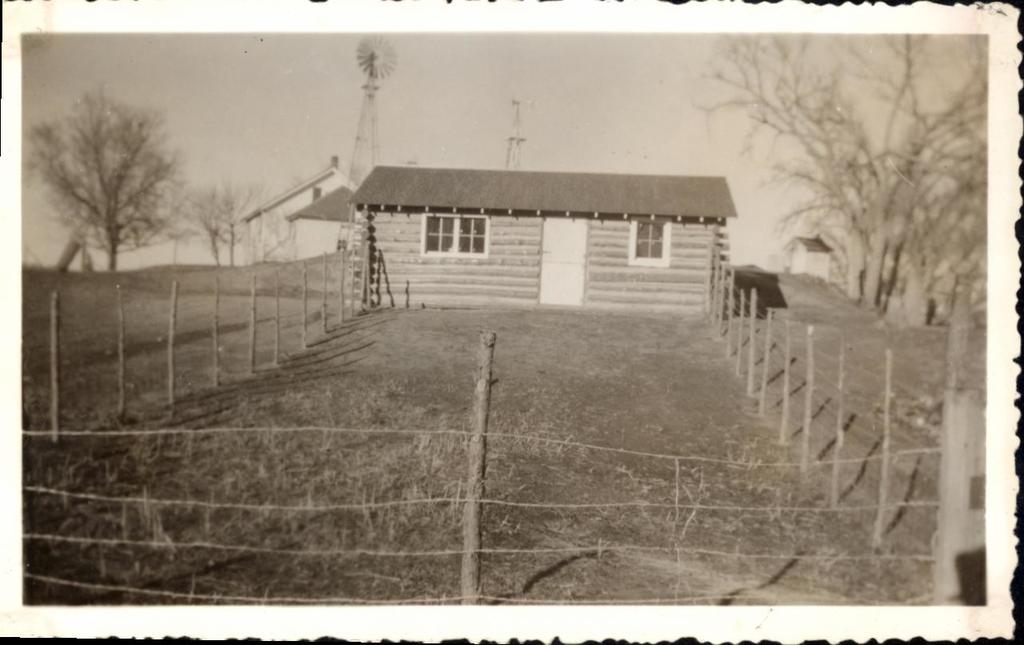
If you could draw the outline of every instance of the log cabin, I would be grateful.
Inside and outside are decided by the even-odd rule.
[[[404,303],[407,288],[410,306],[542,305],[696,313],[702,309],[708,296],[713,258],[722,258],[726,245],[724,224],[737,215],[725,177],[712,177],[549,172],[377,166],[351,197],[356,225],[369,261],[367,274],[372,285],[385,293],[384,302]]]

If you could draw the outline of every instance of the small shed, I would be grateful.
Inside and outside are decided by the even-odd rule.
[[[699,312],[707,296],[713,255],[723,253],[726,220],[737,216],[728,185],[724,177],[582,173],[377,166],[351,197],[373,267],[382,267],[384,289],[392,289],[400,302],[407,284],[412,305],[552,305]]]
[[[795,237],[790,244],[790,273],[809,275],[826,281],[830,280],[830,274],[832,254],[832,249],[818,236],[813,238],[805,237]]]

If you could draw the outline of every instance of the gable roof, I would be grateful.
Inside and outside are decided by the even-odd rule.
[[[294,221],[299,219],[341,222],[342,221],[350,221],[350,200],[353,193],[348,187],[342,186],[327,193],[311,203],[286,217],[287,221]]]
[[[645,214],[723,218],[738,216],[725,177],[552,172],[377,166],[363,182],[353,196],[353,203],[359,205],[376,204],[421,207],[457,207],[470,208]]]
[[[814,238],[800,237],[794,238],[794,241],[805,247],[808,251],[829,253],[833,250],[819,236]]]
[[[338,173],[340,173],[340,169],[332,163],[331,165],[305,180],[298,183],[268,200],[243,217],[243,221],[247,222],[262,214],[265,211],[271,209],[297,194],[307,189],[312,187]]]

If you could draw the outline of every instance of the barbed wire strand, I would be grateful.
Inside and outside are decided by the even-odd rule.
[[[471,437],[472,432],[446,429],[436,430],[368,428],[346,428],[323,426],[298,426],[294,427],[228,427],[192,429],[186,428],[166,428],[139,430],[64,431],[59,437],[105,437],[189,435],[239,434],[255,432],[294,433],[373,434],[396,436],[452,436]],[[488,432],[488,439],[504,439],[543,443],[568,447],[651,458],[709,463],[745,468],[762,467],[800,467],[801,461],[791,461],[762,462],[700,456],[659,453],[606,446],[549,437],[499,432]],[[822,460],[816,461],[815,465],[829,465],[833,463],[858,463],[882,458],[876,455],[868,455],[864,457]],[[53,439],[53,434],[49,431],[24,430],[23,437]],[[904,451],[895,451],[891,454],[900,454]],[[908,450],[934,450],[929,448]]]
[[[290,433],[309,432],[343,434],[375,434],[399,436],[406,435],[442,435],[468,437],[473,434],[467,431],[443,430],[348,428],[304,426],[285,428],[268,427],[204,428],[199,429],[173,428],[141,430],[69,431],[59,433],[61,437],[118,437],[135,436],[202,435],[259,432]],[[551,444],[584,449],[660,459],[701,462],[747,468],[758,467],[799,467],[801,462],[795,461],[761,462],[687,455],[673,455],[590,444],[568,440],[508,433],[494,432],[487,435],[489,439],[508,439]],[[25,430],[24,437],[53,439],[50,431]],[[863,460],[860,458],[847,458],[837,461],[855,463]],[[832,460],[815,462],[820,465],[832,464]]]
[[[25,491],[38,494],[119,504],[135,504],[250,511],[259,512],[279,511],[302,512],[324,512],[344,510],[360,510],[429,504],[450,504],[466,502],[465,498],[445,497],[354,503],[312,504],[308,503],[291,505],[271,503],[264,504],[217,502],[203,500],[177,499],[130,496],[116,496],[70,491],[38,486],[24,486]],[[651,508],[675,508],[691,510],[749,512],[819,512],[828,513],[873,511],[878,509],[877,505],[842,506],[834,508],[811,506],[774,506],[760,505],[750,506],[728,505],[682,504],[641,501],[584,503],[558,502],[531,502],[495,499],[479,499],[480,504],[511,507],[557,509]],[[886,504],[884,508],[896,508],[908,506],[930,506],[938,503],[926,500],[909,500]]]
[[[759,560],[770,559],[828,561],[862,561],[883,560],[934,561],[934,556],[922,554],[849,554],[751,553],[700,548],[648,545],[628,545],[602,544],[595,546],[541,547],[520,548],[502,547],[485,547],[471,552],[463,549],[413,550],[347,549],[290,549],[229,544],[202,541],[197,542],[147,541],[29,533],[24,535],[24,539],[42,541],[108,546],[130,546],[172,550],[190,548],[299,556],[361,556],[384,557],[436,557],[459,556],[472,552],[484,554],[499,555],[640,552],[677,552],[693,555]]]
[[[199,601],[240,603],[265,605],[280,604],[352,604],[367,605],[438,604],[461,603],[467,597],[454,595],[450,596],[374,599],[343,597],[300,597],[227,595],[179,592],[100,583],[89,583],[36,574],[25,574],[26,578],[49,584],[98,591]],[[728,600],[735,600],[738,594],[682,596],[672,598],[607,598],[585,599],[543,598],[519,598],[487,595],[475,596],[476,600],[492,603],[551,605],[619,605],[676,604]]]
[[[385,604],[440,604],[463,601],[467,597],[459,596],[436,598],[423,597],[392,599],[372,599],[348,597],[260,597],[237,595],[221,595],[179,592],[156,589],[147,589],[122,585],[80,582],[49,576],[26,573],[24,578],[55,585],[96,591],[125,593],[129,594],[169,598],[183,600],[257,604],[358,604],[362,605]]]

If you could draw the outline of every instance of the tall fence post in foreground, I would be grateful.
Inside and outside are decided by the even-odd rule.
[[[484,496],[485,482],[486,442],[491,390],[493,356],[496,337],[495,332],[482,332],[475,392],[473,427],[468,449],[468,478],[463,518],[463,551],[461,571],[461,592],[463,604],[477,604],[481,593],[480,570],[481,528],[480,522],[481,508],[480,499]]]
[[[275,303],[275,331],[274,354],[274,365],[280,365],[281,327],[281,313],[280,290],[280,271],[278,268],[275,272],[275,285],[274,289]]]
[[[891,407],[892,351],[888,347],[885,353],[885,387],[883,409],[883,435],[881,449],[880,469],[877,511],[876,515],[872,542],[874,547],[880,547],[883,538],[889,483],[890,457],[891,425]]]
[[[327,299],[328,279],[327,270],[328,272],[327,254],[325,251],[322,256],[322,284],[321,307],[321,329],[323,334],[327,334]]]
[[[790,320],[786,318],[785,323],[784,364],[783,366],[782,405],[780,419],[779,440],[779,444],[784,446],[788,441],[788,427],[790,412],[790,366],[792,361],[791,356],[791,329]]]
[[[750,326],[748,353],[747,380],[747,396],[754,396],[755,376],[756,340],[758,312],[757,304],[758,302],[758,293],[756,288],[752,288],[749,306],[749,328]]]
[[[122,290],[120,284],[116,284],[116,288],[118,312],[117,354],[118,368],[117,372],[118,386],[117,419],[123,419],[125,414],[126,406],[126,392],[125,381],[126,377],[125,356],[125,315]]]
[[[55,290],[51,293],[50,310],[50,414],[52,440],[57,443],[60,429],[60,317],[59,292]]]
[[[764,416],[767,410],[767,390],[772,344],[772,325],[774,317],[774,309],[766,308],[765,329],[764,347],[762,365],[758,408],[759,415]]]
[[[250,300],[249,335],[249,365],[248,370],[250,374],[254,373],[256,361],[256,336],[257,314],[257,289],[256,274],[254,271],[251,277]]]
[[[744,323],[746,311],[746,292],[740,289],[739,314],[737,321],[736,346],[735,372],[737,376],[741,375],[742,371],[743,354],[742,350],[743,344],[745,327]]]
[[[813,412],[814,378],[814,325],[808,325],[807,329],[806,352],[806,368],[803,424],[801,432],[801,452],[800,469],[802,474],[806,474],[809,466],[811,425]]]
[[[833,461],[832,466],[830,490],[830,508],[838,508],[840,492],[839,487],[840,465],[839,461],[844,441],[844,413],[845,361],[845,342],[841,337],[840,342],[838,361],[836,431],[833,447],[832,456]]]
[[[937,532],[934,544],[934,600],[941,604],[984,605],[986,598],[984,509],[985,455],[983,402],[976,391],[965,388],[962,371],[969,338],[969,303],[964,292],[956,292],[948,332],[939,475]]]
[[[303,349],[307,348],[308,310],[308,276],[307,263],[303,260],[301,265],[302,267],[302,329],[301,340]]]
[[[167,349],[167,366],[168,372],[167,387],[168,403],[172,413],[175,402],[175,341],[177,310],[178,288],[178,280],[173,280],[172,285],[169,318]]]
[[[219,313],[220,291],[220,284],[219,275],[215,275],[214,294],[212,318],[212,380],[214,388],[219,386]]]

